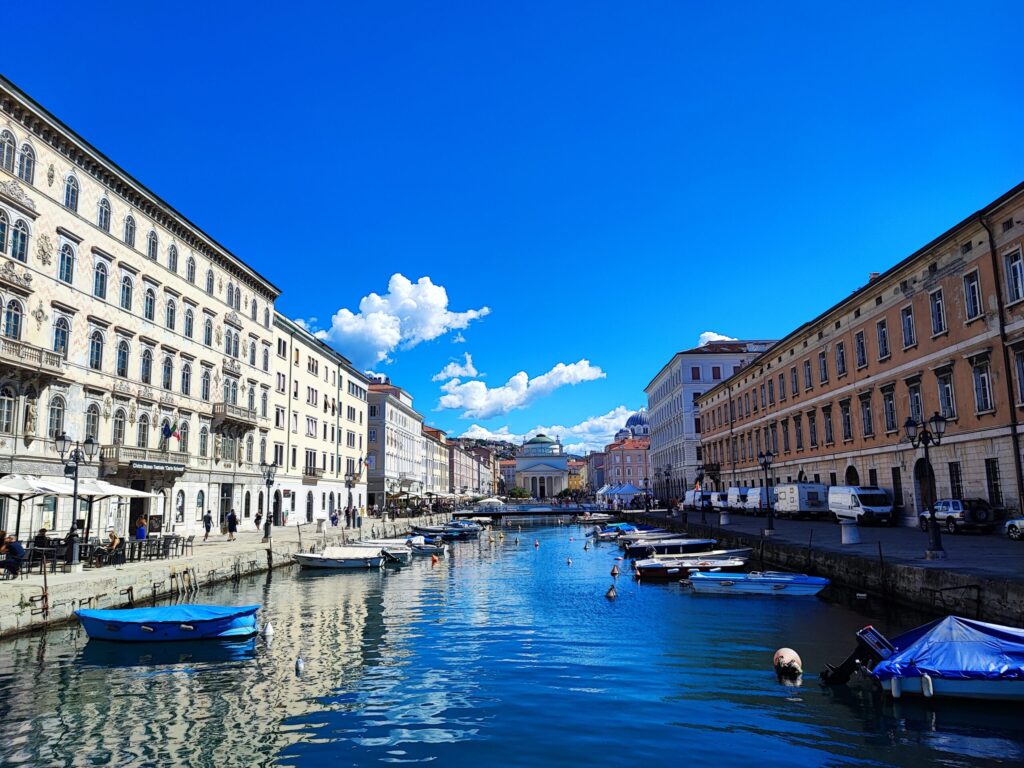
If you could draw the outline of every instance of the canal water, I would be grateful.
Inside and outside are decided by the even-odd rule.
[[[582,528],[510,529],[503,540],[460,543],[451,558],[436,565],[420,560],[402,570],[313,576],[287,570],[200,592],[198,602],[262,605],[277,632],[268,648],[262,639],[230,647],[204,643],[169,648],[89,643],[77,626],[0,643],[0,765],[53,766],[362,766],[421,763],[443,766],[605,766],[654,765],[785,766],[962,766],[1021,765],[1024,760],[1024,721],[1018,708],[881,700],[866,689],[822,690],[815,674],[828,661],[840,661],[853,647],[853,631],[870,622],[891,633],[919,623],[923,617],[871,615],[855,609],[856,598],[821,599],[693,596],[679,585],[641,585],[619,576],[617,600],[605,599],[618,549],[607,543],[585,552]],[[770,668],[773,651],[783,645],[797,649],[809,673],[798,688],[781,685]]]

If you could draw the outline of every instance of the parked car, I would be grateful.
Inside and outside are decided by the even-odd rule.
[[[893,509],[892,497],[885,489],[874,486],[831,486],[828,492],[828,509],[839,520],[854,520],[860,524],[881,523],[889,523],[892,517]]]
[[[732,511],[740,511],[745,509],[746,497],[748,489],[744,487],[730,487],[727,492],[727,501],[728,509]]]
[[[786,483],[775,487],[775,513],[781,517],[794,517],[807,516],[820,517],[828,511],[827,500],[827,486],[819,483]]]
[[[1004,530],[1007,536],[1011,539],[1018,541],[1024,540],[1024,516],[1007,520],[1004,526]]]
[[[728,503],[728,492],[724,491],[712,492],[711,497],[711,505],[713,509],[717,511],[728,510],[729,506]]]
[[[949,533],[956,533],[962,530],[979,530],[985,532],[990,532],[995,528],[997,521],[997,514],[987,500],[979,498],[961,499],[943,499],[936,501],[934,507],[936,520],[939,525],[944,526]],[[927,510],[920,513],[919,519],[921,530],[927,531],[930,523],[930,514]]]

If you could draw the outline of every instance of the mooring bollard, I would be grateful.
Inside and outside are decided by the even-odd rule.
[[[841,543],[845,545],[861,544],[861,539],[856,520],[840,520],[841,536]]]
[[[720,518],[719,525],[724,526],[729,525],[731,521],[730,516],[728,510],[723,509],[720,513]]]

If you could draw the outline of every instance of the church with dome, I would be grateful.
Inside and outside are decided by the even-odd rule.
[[[518,452],[515,461],[515,486],[525,489],[533,498],[540,500],[553,497],[569,487],[569,458],[564,452],[559,438],[540,433],[523,443]]]
[[[617,432],[614,437],[614,442],[618,442],[623,440],[645,438],[649,439],[650,433],[648,414],[647,408],[643,407],[631,415],[627,420],[624,427]]]

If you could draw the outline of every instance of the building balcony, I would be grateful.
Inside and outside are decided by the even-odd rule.
[[[66,362],[62,354],[7,337],[0,337],[0,363],[35,372],[62,375],[66,368]]]
[[[142,470],[152,470],[164,472],[184,472],[189,462],[189,456],[186,452],[114,445],[103,445],[100,450],[100,464],[103,475],[112,475],[123,469]]]
[[[258,416],[256,410],[225,402],[220,402],[213,405],[213,417],[218,426],[224,426],[244,431],[258,426]]]
[[[315,481],[323,477],[324,473],[324,469],[316,466],[304,466],[302,472],[304,482],[305,481]]]

